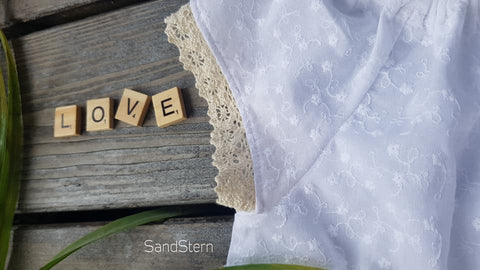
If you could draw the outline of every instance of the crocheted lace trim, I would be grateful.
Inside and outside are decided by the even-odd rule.
[[[165,32],[168,37],[168,41],[178,47],[180,52],[179,61],[184,64],[184,69],[191,71],[196,79],[196,87],[199,91],[200,96],[206,99],[208,106],[208,115],[210,119],[210,123],[214,128],[211,134],[211,142],[216,148],[213,157],[213,165],[217,167],[219,172],[215,179],[217,185],[215,189],[218,196],[217,203],[226,206],[234,208],[239,211],[253,211],[255,207],[255,193],[252,161],[242,120],[228,84],[215,59],[196,24],[188,3],[165,19],[166,27]]]

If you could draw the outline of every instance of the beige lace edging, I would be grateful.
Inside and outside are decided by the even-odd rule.
[[[219,172],[215,179],[217,185],[215,189],[218,196],[217,203],[223,205],[234,208],[240,211],[253,211],[255,207],[255,193],[251,155],[248,145],[242,120],[228,84],[206,42],[197,26],[189,5],[187,4],[165,19],[166,27],[165,31],[169,42],[177,46],[180,52],[179,60],[183,63],[185,69],[191,71],[196,79],[196,87],[199,91],[200,96],[206,99],[208,106],[208,115],[210,119],[210,123],[214,128],[211,134],[211,142],[216,148],[213,157],[213,165],[217,167]]]

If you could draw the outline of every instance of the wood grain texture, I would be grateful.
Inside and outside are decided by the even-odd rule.
[[[0,28],[10,27],[16,24],[34,23],[30,25],[23,25],[34,29],[38,28],[43,28],[60,24],[98,14],[114,9],[146,1],[148,0],[117,0],[113,1],[95,0],[5,0],[0,2]],[[15,30],[23,30],[18,28]]]
[[[73,9],[85,5],[93,3],[99,0],[33,0],[9,0],[7,1],[1,1],[0,8],[0,26],[2,27],[16,21],[23,22],[36,19],[43,16],[47,16],[53,14],[69,9]]]
[[[217,171],[211,163],[211,156],[215,148],[208,143],[212,128],[208,122],[206,101],[198,95],[193,75],[184,70],[178,59],[178,49],[168,42],[164,30],[164,18],[179,8],[187,0],[166,0],[149,2],[92,17],[76,22],[38,32],[13,40],[20,77],[24,112],[25,132],[25,164],[18,213],[87,210],[97,209],[214,202],[216,198],[214,177]],[[114,130],[91,133],[83,132],[82,136],[66,138],[53,138],[54,107],[73,104],[81,105],[84,114],[87,99],[112,97],[117,105],[124,88],[131,88],[149,95],[153,95],[177,85],[182,89],[188,120],[163,129],[156,126],[153,108],[149,108],[143,127],[135,127],[116,121]]]
[[[125,232],[116,234],[87,246],[73,254],[55,267],[55,269],[73,269],[82,270],[101,269],[106,270],[139,269],[213,269],[221,267],[225,264],[229,246],[233,217],[210,217],[208,218],[197,218],[175,219],[162,224],[156,224],[140,226]],[[87,233],[96,229],[102,224],[90,223],[82,226],[70,224],[33,226],[19,226],[14,230],[13,239],[13,248],[10,261],[9,270],[21,270],[38,269],[69,243],[71,243]],[[213,252],[195,253],[146,253],[144,243],[147,238],[159,243],[174,243],[175,241],[186,240],[192,243],[213,243]]]

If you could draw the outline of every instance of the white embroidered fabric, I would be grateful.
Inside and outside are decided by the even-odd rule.
[[[478,23],[478,1],[363,1],[345,0],[275,1],[191,0],[191,6],[195,19],[229,84],[244,122],[253,161],[256,196],[256,213],[236,213],[227,265],[264,262],[292,263],[336,269],[480,269],[480,39]]]
[[[255,207],[255,194],[252,161],[241,117],[236,106],[230,89],[199,29],[196,25],[188,3],[165,19],[166,27],[165,31],[169,42],[175,44],[179,49],[180,54],[179,59],[183,64],[185,69],[190,71],[194,74],[196,81],[196,86],[199,91],[200,96],[204,97],[208,104],[208,115],[213,129],[210,142],[217,148],[213,155],[213,165],[217,167],[218,173],[215,178],[216,184],[215,191],[218,197],[217,203],[223,205],[234,208],[238,211],[253,211]]]

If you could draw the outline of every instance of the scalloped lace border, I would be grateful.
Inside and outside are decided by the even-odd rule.
[[[180,52],[179,59],[185,69],[192,72],[196,79],[196,87],[199,91],[200,96],[206,99],[208,106],[208,115],[210,119],[210,123],[214,128],[211,134],[211,142],[216,148],[213,157],[213,165],[217,167],[219,172],[215,179],[217,185],[215,189],[218,196],[217,203],[226,206],[234,208],[239,211],[253,211],[255,207],[255,192],[253,170],[251,155],[248,145],[242,120],[227,82],[195,22],[190,6],[187,4],[165,19],[166,27],[165,31],[169,42],[177,46]]]

